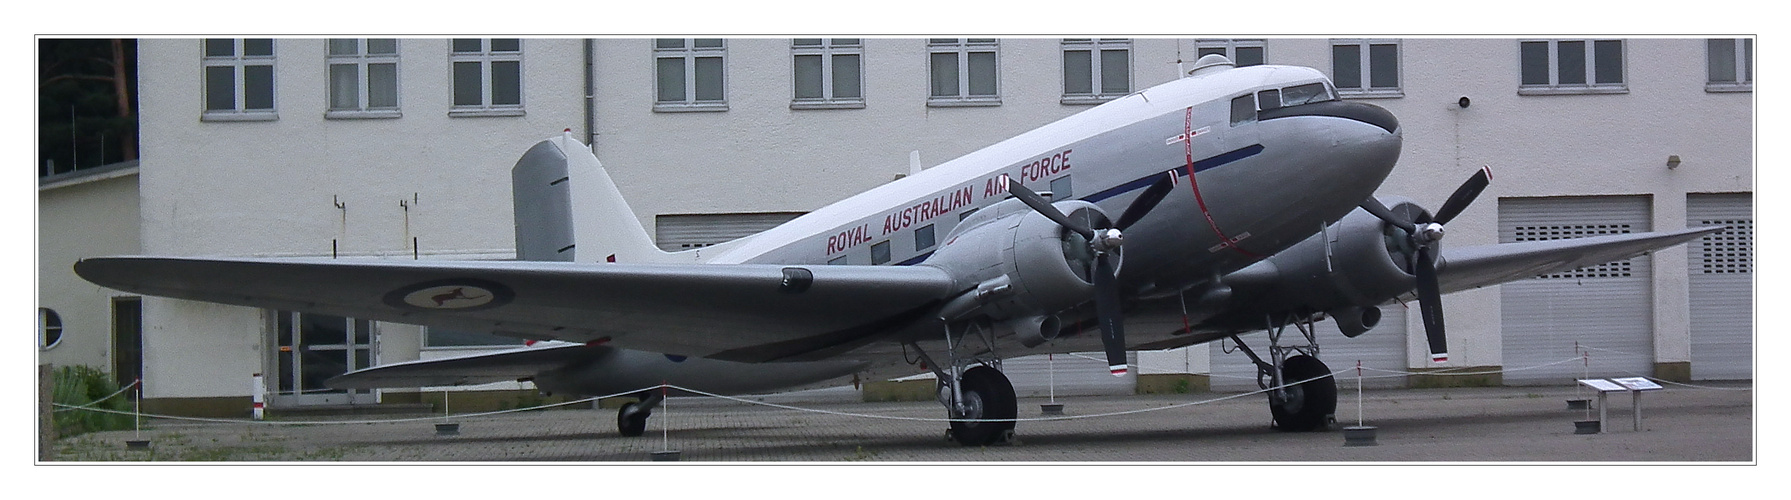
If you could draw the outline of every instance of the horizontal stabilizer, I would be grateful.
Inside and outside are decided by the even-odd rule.
[[[1489,245],[1461,248],[1445,248],[1438,269],[1440,284],[1445,293],[1482,287],[1541,275],[1566,271],[1632,257],[1650,251],[1684,243],[1725,229],[1718,226],[1666,231]]]

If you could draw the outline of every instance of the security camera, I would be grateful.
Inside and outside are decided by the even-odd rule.
[[[1470,106],[1471,102],[1469,97],[1463,96],[1458,99],[1457,104],[1459,107],[1464,109]]]

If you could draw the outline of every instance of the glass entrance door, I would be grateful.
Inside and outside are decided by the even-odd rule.
[[[275,359],[277,378],[272,391],[272,403],[284,405],[332,405],[377,403],[372,390],[347,391],[329,388],[325,383],[329,378],[354,370],[371,366],[374,335],[371,321],[336,316],[280,311],[275,312],[274,344],[278,347]]]

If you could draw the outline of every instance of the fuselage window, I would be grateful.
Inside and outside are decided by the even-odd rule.
[[[1246,122],[1253,122],[1256,118],[1256,108],[1254,95],[1247,94],[1233,99],[1231,105],[1231,118],[1230,122],[1232,126],[1236,126]]]
[[[834,258],[828,261],[828,265],[847,265],[848,260],[848,256],[842,255],[842,256]]]
[[[1060,201],[1072,199],[1072,188],[1071,177],[1067,175],[1051,181],[1049,188],[1052,194],[1052,201]]]
[[[871,246],[871,260],[873,265],[881,265],[887,263],[891,260],[890,245],[890,241],[883,241]]]
[[[936,242],[935,233],[935,225],[930,224],[917,229],[915,233],[915,248],[916,252],[923,251],[934,246]]]
[[[1258,92],[1258,99],[1259,105],[1262,111],[1272,110],[1281,107],[1282,103],[1280,95],[1280,90],[1276,89],[1271,89]]]
[[[1331,89],[1321,82],[1294,86],[1283,89],[1281,93],[1281,101],[1284,106],[1293,106],[1315,102],[1335,100],[1335,96]]]

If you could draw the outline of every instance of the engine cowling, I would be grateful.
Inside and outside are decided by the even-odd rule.
[[[1008,200],[975,213],[946,237],[947,242],[924,265],[941,267],[975,285],[975,289],[947,302],[940,315],[950,321],[979,316],[993,320],[998,331],[1014,334],[1031,347],[1055,337],[1058,324],[1054,314],[1093,299],[1094,257],[1084,236],[1067,230],[1015,200]],[[1053,204],[1069,216],[1087,221],[1090,227],[1105,228],[1112,225],[1105,213],[1091,203],[1070,200]],[[1108,259],[1120,259],[1117,247]]]
[[[1287,309],[1326,313],[1336,319],[1345,334],[1353,337],[1374,327],[1379,322],[1379,312],[1370,310],[1387,301],[1412,291],[1415,285],[1411,248],[1405,248],[1408,240],[1400,230],[1361,210],[1356,210],[1323,231],[1234,275],[1262,292],[1253,298]],[[1424,210],[1407,200],[1393,200],[1387,205],[1395,212],[1416,213]]]

